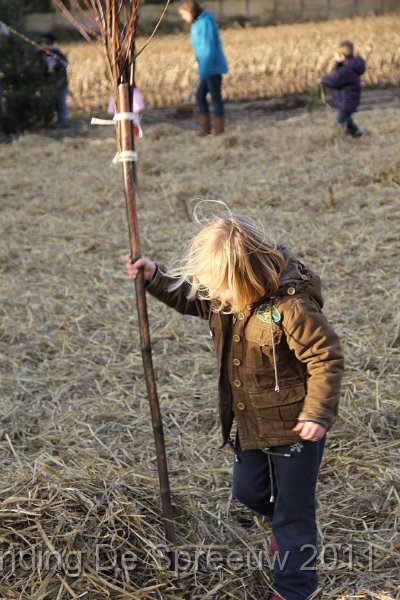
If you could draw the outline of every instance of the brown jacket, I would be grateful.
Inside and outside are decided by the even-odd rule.
[[[196,299],[191,301],[187,299],[188,285],[184,284],[174,291],[168,290],[172,281],[163,271],[163,267],[159,266],[154,278],[147,288],[148,292],[179,312],[208,319],[216,351],[219,380],[219,408],[224,445],[228,441],[234,417],[236,418],[242,449],[255,449],[298,442],[301,438],[292,430],[298,420],[310,420],[321,424],[329,430],[336,418],[344,360],[337,335],[322,312],[323,303],[319,277],[303,266],[285,247],[278,247],[285,259],[285,268],[280,278],[280,288],[273,298],[266,298],[250,308],[234,316],[212,311],[210,301]],[[273,317],[271,323],[270,312],[271,302]]]

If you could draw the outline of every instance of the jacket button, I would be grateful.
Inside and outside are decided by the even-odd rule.
[[[235,334],[232,338],[234,342],[239,342],[240,340],[241,339],[239,335]]]
[[[240,320],[244,320],[245,316],[244,313],[241,312],[237,314],[237,318]]]
[[[233,385],[238,388],[241,387],[242,383],[240,380],[235,379],[233,382]]]
[[[296,293],[296,289],[294,287],[290,287],[287,289],[287,293],[290,295],[294,295]]]
[[[238,366],[241,364],[241,360],[236,358],[234,358],[232,362],[233,362],[233,365]]]
[[[303,274],[301,276],[302,281],[303,280],[307,280],[309,279],[307,275]]]
[[[241,411],[245,409],[245,405],[242,403],[238,403],[237,405],[237,409]]]

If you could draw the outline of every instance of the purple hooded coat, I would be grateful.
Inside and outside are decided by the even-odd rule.
[[[359,56],[347,58],[343,63],[337,63],[335,68],[332,74],[322,77],[322,84],[327,87],[332,88],[332,99],[334,107],[340,110],[348,113],[352,113],[356,111],[359,105],[361,93],[361,76],[365,70],[365,61]]]

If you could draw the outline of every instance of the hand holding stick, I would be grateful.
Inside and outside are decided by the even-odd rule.
[[[152,279],[156,270],[156,264],[152,261],[146,257],[142,257],[134,262],[132,260],[131,255],[125,255],[126,267],[129,278],[133,281],[135,280],[141,268],[143,269],[144,279],[146,283],[149,283]]]

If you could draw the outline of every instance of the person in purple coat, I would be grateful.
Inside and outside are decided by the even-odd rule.
[[[352,114],[357,111],[360,102],[361,92],[361,76],[365,70],[365,60],[359,56],[354,56],[354,44],[349,40],[344,40],[339,45],[336,50],[334,57],[336,62],[335,68],[331,74],[324,76],[321,80],[322,85],[332,89],[332,98],[333,104],[337,111],[336,123],[344,125],[347,133],[354,137],[358,137],[362,136],[362,132],[352,119]]]

